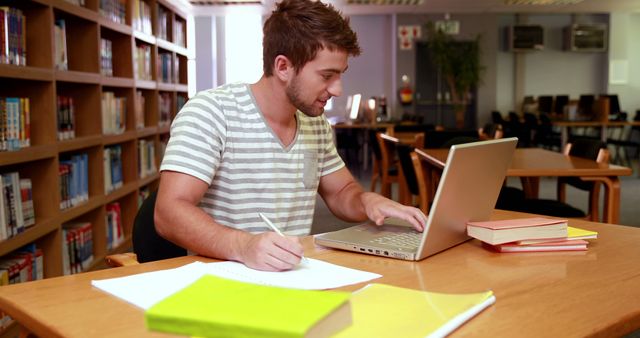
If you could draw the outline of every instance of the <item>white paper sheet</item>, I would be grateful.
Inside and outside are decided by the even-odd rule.
[[[240,263],[234,262],[205,263],[196,262],[177,268],[103,280],[93,280],[92,285],[104,291],[146,310],[159,301],[189,285],[206,273],[221,277],[258,284],[301,289],[329,289],[367,281],[381,277],[381,275],[364,271],[352,269],[318,260],[307,258],[307,263],[293,270],[282,272],[270,272],[253,270]]]

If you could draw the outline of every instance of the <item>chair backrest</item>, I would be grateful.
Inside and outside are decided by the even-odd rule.
[[[569,102],[569,96],[567,95],[558,95],[554,97],[556,98],[555,99],[553,111],[557,114],[563,114],[564,112],[564,108]]]
[[[580,114],[583,115],[589,116],[593,116],[594,111],[593,110],[595,100],[595,96],[590,94],[588,95],[580,95],[578,103],[578,109]]]
[[[608,162],[609,158],[609,153],[606,144],[600,140],[587,138],[575,138],[570,141],[566,146],[564,150],[564,154],[570,156],[579,157],[589,159],[602,163]]]
[[[419,207],[426,216],[428,213],[430,198],[428,190],[428,179],[424,170],[422,164],[421,160],[416,152],[412,151],[410,155],[413,165],[418,189],[419,203]]]
[[[375,135],[379,145],[381,156],[381,172],[388,172],[389,168],[393,167],[396,152],[395,148],[399,141],[397,138],[390,136],[384,133],[379,132]]]
[[[139,262],[141,263],[171,258],[188,255],[186,249],[182,248],[160,236],[156,231],[154,220],[154,214],[157,192],[153,192],[149,197],[145,199],[135,217],[132,235],[133,248]]]
[[[380,131],[376,129],[371,129],[368,131],[369,135],[368,136],[370,141],[368,142],[371,146],[371,149],[374,156],[374,160],[379,161],[383,158],[382,157],[379,143],[376,134]]]
[[[425,133],[424,148],[442,148],[446,142],[454,138],[459,137],[474,137],[477,139],[479,136],[477,130],[469,129],[465,129],[461,130],[453,130],[433,131]]]
[[[406,124],[402,125],[395,125],[394,128],[394,133],[397,132],[422,132],[431,131],[435,130],[435,125],[431,124]]]
[[[499,111],[492,111],[491,114],[492,122],[495,124],[504,124],[504,119],[502,115]]]
[[[543,113],[551,113],[553,109],[553,97],[549,95],[546,95],[542,96],[538,96],[538,112]]]
[[[406,183],[408,188],[412,195],[419,195],[418,183],[412,160],[410,155],[414,148],[405,144],[400,143],[396,145],[396,150],[401,169]]]
[[[502,138],[504,133],[503,131],[502,124],[488,122],[481,129],[480,127],[479,133],[478,133],[481,139],[498,139]]]

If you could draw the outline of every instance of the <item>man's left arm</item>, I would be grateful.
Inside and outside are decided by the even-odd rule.
[[[382,225],[385,219],[389,217],[395,217],[409,222],[416,230],[421,231],[424,229],[426,218],[424,214],[417,208],[403,205],[372,192],[364,192],[361,186],[355,180],[346,167],[344,167],[334,172],[321,177],[318,191],[329,208],[335,216],[346,221],[355,222],[362,222],[368,219],[373,221],[378,225]]]

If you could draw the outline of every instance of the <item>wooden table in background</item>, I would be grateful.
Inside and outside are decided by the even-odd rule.
[[[522,182],[525,193],[528,198],[537,198],[539,191],[539,179],[546,176],[555,177],[561,176],[565,177],[570,176],[580,177],[585,180],[603,183],[605,195],[603,217],[603,222],[615,224],[619,221],[620,205],[620,183],[619,176],[627,176],[632,174],[631,168],[604,163],[598,163],[592,160],[576,157],[566,156],[560,153],[538,148],[517,148],[514,153],[513,158],[507,173],[508,177],[520,177]],[[416,152],[427,164],[427,168],[442,170],[445,165],[449,149],[420,149],[416,148]],[[428,195],[433,196],[435,190]]]
[[[411,262],[315,247],[309,236],[303,240],[306,256],[349,267],[382,274],[382,278],[371,281],[415,289],[449,293],[468,293],[492,290],[496,297],[496,302],[453,333],[453,337],[479,336],[484,337],[574,337],[596,336],[605,337],[621,336],[640,328],[640,229],[629,227],[575,220],[569,220],[570,225],[598,231],[598,239],[590,243],[588,251],[582,252],[521,253],[501,254],[488,251],[476,240],[469,241],[419,262]],[[0,287],[0,307],[38,336],[47,337],[61,336],[70,337],[165,337],[169,335],[148,332],[145,328],[142,310],[95,288],[90,285],[91,280],[118,277],[144,272],[173,268],[196,261],[210,262],[214,260],[194,256],[174,259]],[[523,217],[520,213],[495,211],[493,219]],[[363,283],[342,288],[351,291],[364,287]]]
[[[583,127],[600,128],[600,135],[603,142],[607,142],[608,127],[610,127],[640,126],[640,121],[553,121],[552,124],[553,126],[557,126],[561,128],[561,149],[563,149],[568,142],[569,136],[569,129],[573,127]]]

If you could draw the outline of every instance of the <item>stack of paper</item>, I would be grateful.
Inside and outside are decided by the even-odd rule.
[[[489,247],[499,252],[521,252],[544,251],[582,251],[587,250],[588,242],[583,239],[593,239],[597,238],[597,232],[589,231],[567,226],[567,220],[560,220],[541,217],[496,221],[472,222],[467,223],[467,231],[469,235],[482,241]]]

